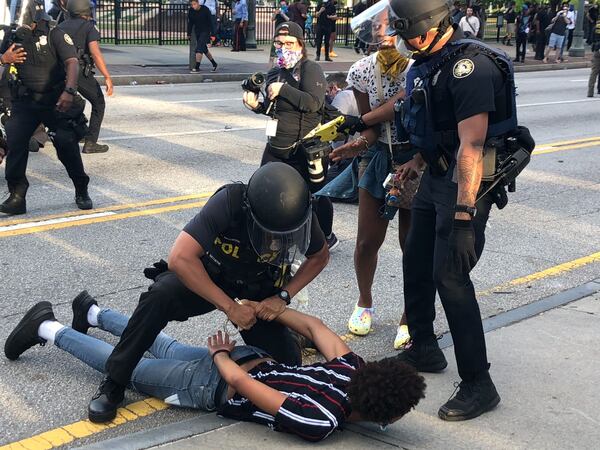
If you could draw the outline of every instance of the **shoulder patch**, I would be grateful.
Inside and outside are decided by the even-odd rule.
[[[470,59],[462,59],[455,63],[453,69],[453,73],[454,77],[459,79],[468,77],[474,70],[474,62]]]
[[[64,33],[64,36],[63,36],[66,43],[70,45],[74,45],[72,38],[66,33]]]

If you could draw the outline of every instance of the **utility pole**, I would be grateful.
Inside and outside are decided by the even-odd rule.
[[[583,22],[585,14],[585,9],[584,0],[579,0],[578,2],[576,24],[575,29],[573,35],[573,43],[569,51],[569,56],[576,57],[581,57],[585,56],[584,42],[583,35]]]
[[[256,0],[247,0],[248,14],[248,24],[246,40],[246,48],[253,49],[257,48],[256,33]]]

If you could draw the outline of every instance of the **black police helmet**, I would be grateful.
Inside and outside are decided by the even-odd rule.
[[[21,18],[19,19],[19,23],[25,25],[29,25],[43,21],[50,21],[53,19],[45,12],[45,4],[44,0],[24,0],[21,7]]]
[[[72,17],[83,16],[91,16],[91,9],[89,0],[67,0],[66,7],[67,10]]]
[[[450,9],[448,0],[390,0],[390,7],[392,14],[390,14],[390,24],[402,38],[406,40],[415,38],[425,34],[431,29],[436,27],[450,16]]]
[[[297,171],[289,165],[278,162],[272,162],[261,167],[253,174],[248,184],[245,197],[245,206],[248,217],[247,224],[248,233],[252,246],[263,262],[279,266],[292,263],[297,254],[305,254],[309,245],[312,216],[311,195],[307,184]]]
[[[252,176],[248,184],[246,197],[254,218],[265,228],[277,232],[284,232],[295,229],[304,223],[311,204],[310,193],[306,182],[295,169],[285,163],[273,162],[265,165],[258,169]]]

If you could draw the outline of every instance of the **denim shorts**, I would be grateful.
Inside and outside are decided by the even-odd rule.
[[[554,33],[551,33],[549,39],[548,47],[550,48],[561,49],[563,45],[565,37],[566,36],[561,36]]]

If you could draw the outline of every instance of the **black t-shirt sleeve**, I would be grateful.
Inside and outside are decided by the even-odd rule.
[[[313,212],[311,227],[311,234],[309,247],[307,251],[305,256],[309,257],[319,252],[323,247],[326,243],[325,236],[321,228],[315,212]]]
[[[230,224],[232,217],[229,200],[228,189],[223,189],[211,197],[199,213],[185,226],[183,230],[190,235],[202,246],[205,251],[208,251],[212,246],[216,237],[227,229]]]
[[[475,115],[486,112],[492,112],[496,111],[495,94],[502,86],[503,80],[499,68],[485,55],[477,55],[470,58],[464,58],[454,62],[448,86],[453,103],[456,124]]]
[[[52,44],[56,52],[57,56],[60,60],[64,62],[69,59],[72,58],[78,59],[77,51],[72,39],[69,35],[62,30],[58,28],[54,28],[50,33],[51,39]]]
[[[280,91],[280,96],[286,100],[301,112],[305,113],[318,111],[322,108],[325,96],[326,88],[326,83],[324,73],[319,64],[310,61],[304,61],[301,69],[300,90],[288,84],[284,84]]]
[[[89,43],[97,41],[98,43],[101,39],[101,36],[97,26],[90,22],[90,24],[87,35],[86,40],[86,45],[89,45]]]

